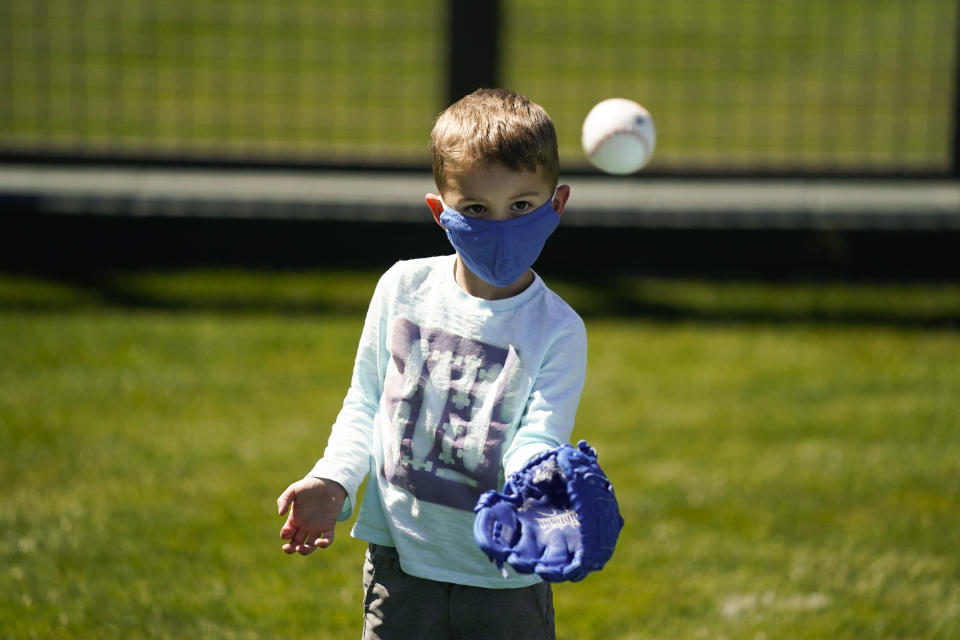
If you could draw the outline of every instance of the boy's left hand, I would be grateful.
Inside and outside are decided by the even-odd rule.
[[[289,554],[298,553],[305,556],[310,554],[317,548],[327,548],[333,543],[335,526],[346,497],[346,492],[343,487],[334,481],[307,477],[290,485],[277,500],[279,515],[284,515],[289,510],[287,519],[281,530],[281,539],[290,541],[282,546],[282,550]]]
[[[610,481],[597,461],[596,451],[581,439],[576,449],[567,443],[538,455],[507,479],[503,493],[491,490],[481,496],[475,508],[474,537],[478,545],[503,572],[504,561],[521,574],[535,573],[545,580],[552,582],[583,580],[590,572],[601,570],[612,555],[624,522]]]

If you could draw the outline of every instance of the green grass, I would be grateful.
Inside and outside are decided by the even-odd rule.
[[[555,588],[560,638],[955,638],[960,636],[960,571],[955,558],[960,525],[960,285],[845,285],[726,283],[625,278],[602,286],[560,281],[551,283],[585,314],[591,343],[588,378],[574,436],[591,440],[616,486],[626,524],[612,564],[583,582]],[[86,281],[58,281],[8,275],[0,278],[0,638],[191,638],[356,637],[359,633],[362,545],[340,529],[334,548],[306,559],[280,553],[274,499],[319,456],[348,382],[364,308],[377,274],[235,272],[117,273]]]

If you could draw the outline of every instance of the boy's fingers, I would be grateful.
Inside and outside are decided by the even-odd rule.
[[[322,533],[320,537],[316,541],[316,546],[319,548],[326,548],[333,544],[334,538],[334,531],[331,527],[331,529]]]
[[[278,510],[278,515],[284,515],[292,502],[293,502],[295,495],[295,491],[292,485],[286,489],[277,500]]]
[[[299,529],[291,540],[298,545],[307,544],[309,540],[310,535],[308,531],[304,529]]]
[[[304,542],[301,546],[302,550],[298,549],[302,555],[307,555],[316,549],[324,549],[333,544],[334,536],[333,528],[317,533],[310,532],[306,536]]]
[[[283,551],[289,554],[296,552],[300,552],[309,534],[303,529],[298,529],[292,526],[288,519],[287,523],[281,531],[281,538],[288,541],[281,547]]]
[[[318,534],[304,530],[298,532],[294,539],[296,543],[296,551],[301,555],[306,556],[313,552],[316,548],[316,544],[319,539]]]
[[[297,551],[300,555],[305,556],[309,555],[314,551],[316,547],[309,541],[305,541],[305,542],[297,546]]]
[[[325,531],[318,533],[290,529],[286,534],[281,536],[288,541],[281,548],[285,553],[290,554],[297,553],[304,556],[310,555],[317,549],[323,549],[329,547],[333,542],[333,530]]]

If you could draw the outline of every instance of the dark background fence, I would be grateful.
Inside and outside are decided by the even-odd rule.
[[[958,176],[958,43],[960,4],[957,0],[550,0],[288,0],[39,0],[0,3],[0,160],[86,160],[356,167],[424,168],[427,164],[426,137],[437,111],[476,86],[501,85],[520,91],[545,106],[559,126],[563,167],[569,171],[590,171],[579,148],[580,124],[592,104],[610,95],[634,98],[648,106],[658,123],[658,152],[645,177],[666,174],[780,174]]]
[[[0,237],[0,267],[72,273],[113,268],[223,264],[306,267],[387,264],[394,259],[450,250],[423,207],[422,192],[430,188],[428,134],[436,114],[452,101],[480,86],[504,86],[528,95],[547,109],[558,126],[562,169],[577,194],[537,268],[594,277],[611,269],[716,276],[960,278],[957,244],[960,220],[960,0],[66,0],[0,1],[0,206],[6,218]],[[636,177],[601,180],[580,151],[580,126],[591,105],[612,95],[636,99],[651,109],[658,127],[657,151],[650,166]]]

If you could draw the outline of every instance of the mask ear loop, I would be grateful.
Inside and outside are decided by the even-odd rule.
[[[555,213],[556,211],[557,210],[553,208],[553,202],[556,198],[559,188],[559,184],[555,189],[553,193],[550,197],[547,202],[549,202],[552,210],[553,209]]]

